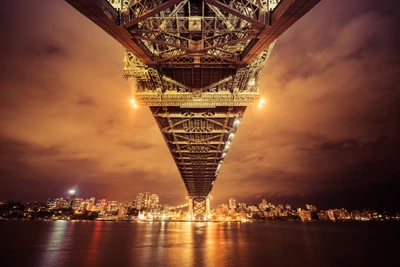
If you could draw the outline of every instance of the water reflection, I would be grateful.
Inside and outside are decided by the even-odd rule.
[[[182,222],[180,223],[174,222],[172,223],[167,223],[166,234],[166,242],[164,247],[167,251],[164,258],[160,259],[162,261],[158,261],[168,265],[185,266],[193,266],[194,254],[193,248],[194,244],[193,240],[194,236],[194,231],[192,222]]]
[[[314,265],[316,256],[314,253],[314,247],[316,244],[311,242],[310,231],[313,231],[309,228],[313,227],[308,223],[303,223],[302,228],[302,233],[304,248],[306,252],[306,258],[305,260],[309,262],[313,265]],[[318,240],[316,239],[312,240],[314,241],[314,242]]]
[[[156,253],[157,251],[153,249],[152,245],[157,248],[157,245],[152,243],[152,236],[154,235],[153,231],[153,227],[154,223],[150,222],[151,223],[140,223],[143,232],[141,233],[140,234],[141,238],[137,241],[139,241],[139,245],[141,248],[141,260],[144,262],[151,262],[154,256],[153,253]],[[133,259],[134,261],[137,259]]]
[[[56,221],[52,223],[52,227],[50,231],[45,250],[46,252],[41,257],[39,266],[60,266],[61,261],[61,257],[60,257],[65,245],[65,239],[64,239],[68,225],[68,221]]]
[[[102,236],[103,230],[103,222],[95,222],[94,224],[93,231],[91,235],[90,243],[86,255],[86,260],[87,266],[96,266],[99,264],[99,260],[100,252],[99,253]]]
[[[345,266],[385,266],[397,260],[396,246],[384,246],[384,244],[393,244],[399,240],[398,225],[376,224],[361,225],[357,224],[342,224],[282,222],[262,223],[206,223],[186,222],[144,223],[68,222],[64,221],[46,222],[28,222],[0,221],[1,238],[6,241],[0,242],[1,260],[0,266],[58,266],[62,267],[89,266],[262,266],[268,265],[281,267],[292,266],[328,267]],[[367,233],[365,229],[375,233],[374,237]]]

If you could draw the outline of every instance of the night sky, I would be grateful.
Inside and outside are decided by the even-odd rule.
[[[264,198],[270,202],[302,207],[307,203],[314,204],[319,208],[400,207],[396,201],[400,193],[400,27],[398,1],[346,0],[324,0],[279,38],[264,70],[260,83],[267,104],[264,108],[250,107],[246,112],[224,162],[212,192],[212,206],[228,202],[230,196],[248,204],[258,203]],[[121,46],[98,27],[62,0],[19,0],[0,4],[0,31],[2,41],[0,45],[0,200],[43,201],[52,196],[66,197],[69,189],[76,188],[78,196],[104,198],[125,201],[133,200],[137,193],[147,191],[159,194],[161,204],[181,204],[186,202],[186,190],[156,123],[147,106],[132,110],[129,104],[132,86],[122,78],[123,56]]]

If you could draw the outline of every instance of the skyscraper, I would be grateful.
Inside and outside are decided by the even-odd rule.
[[[149,206],[151,208],[155,208],[156,206],[159,202],[159,196],[156,194],[152,194],[150,195]]]
[[[236,200],[234,198],[230,198],[229,201],[229,208],[232,209],[236,209]]]

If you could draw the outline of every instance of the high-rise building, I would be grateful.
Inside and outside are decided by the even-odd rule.
[[[87,199],[83,201],[81,205],[81,209],[84,210],[88,210],[89,200],[90,199]]]
[[[106,199],[102,199],[100,205],[100,211],[105,211],[107,207],[107,200]]]
[[[147,210],[149,207],[149,202],[150,194],[149,192],[145,192],[143,195],[142,203],[143,207],[143,208]]]
[[[72,203],[72,208],[75,209],[80,209],[83,201],[83,198],[75,198]]]
[[[135,204],[136,202],[136,208],[137,210],[141,210],[142,208],[143,193],[139,193],[136,197]]]
[[[88,210],[92,211],[94,208],[95,202],[95,198],[93,197],[89,199],[87,209]]]
[[[236,200],[234,198],[230,198],[229,201],[229,208],[232,209],[236,209]]]
[[[152,194],[150,195],[149,206],[151,208],[155,208],[159,202],[159,196],[156,194]]]
[[[139,193],[136,197],[135,202],[134,200],[135,205],[134,207],[138,210],[146,210],[156,208],[159,202],[159,196],[156,194],[150,194],[150,192],[145,192],[143,193]]]

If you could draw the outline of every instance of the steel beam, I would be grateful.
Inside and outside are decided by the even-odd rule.
[[[154,6],[154,8],[147,10],[142,14],[138,17],[136,17],[125,22],[124,23],[125,27],[129,29],[130,28],[140,22],[156,14],[181,2],[181,0],[166,0],[168,1],[163,1],[163,3]],[[138,5],[142,6],[143,7],[144,6],[139,3],[144,1],[135,1],[134,5]],[[127,10],[124,15],[129,18],[129,14]],[[135,9],[135,6],[131,6],[130,9]],[[146,0],[144,0],[148,2],[150,1]]]
[[[251,62],[281,35],[292,25],[314,7],[321,0],[282,0],[273,12],[272,11],[270,24],[265,26],[262,30],[258,33],[257,38],[253,39],[246,48],[241,55],[241,61],[247,64]]]
[[[129,31],[124,27],[120,25],[120,20],[118,16],[118,12],[105,0],[64,0],[67,2],[85,16],[96,24],[105,31],[123,46],[131,52],[145,64],[151,64],[153,61],[152,55],[148,49],[143,45],[136,41],[132,39],[133,37]]]
[[[211,5],[215,6],[227,12],[243,19],[251,23],[256,27],[261,28],[266,25],[264,23],[246,15],[242,12],[224,3],[226,1],[210,0],[204,0],[204,2],[206,2]],[[258,7],[257,10],[257,12],[260,12]]]

